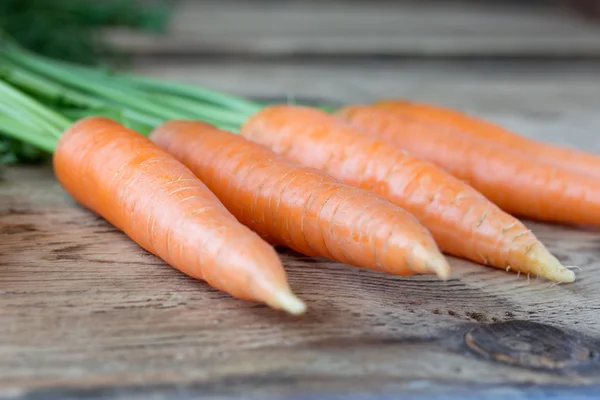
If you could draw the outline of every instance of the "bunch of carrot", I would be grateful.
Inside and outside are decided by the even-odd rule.
[[[276,156],[265,148],[244,139],[199,122],[170,122],[157,128],[149,139],[112,120],[101,117],[85,117],[69,127],[69,121],[0,81],[0,94],[11,101],[3,104],[7,112],[0,124],[3,130],[30,142],[53,152],[54,171],[60,183],[79,203],[102,216],[144,248],[190,276],[205,280],[213,286],[240,298],[260,301],[295,314],[303,313],[305,305],[291,293],[281,262],[268,242],[287,246],[310,255],[327,257],[357,266],[403,275],[418,273],[435,273],[445,279],[449,274],[449,267],[428,231],[410,214],[371,193],[339,183],[320,171],[301,167]],[[186,132],[196,137],[188,144]],[[182,164],[179,159],[189,165],[193,172]]]
[[[574,273],[560,263],[514,215],[559,222],[600,224],[599,157],[531,141],[483,121],[450,110],[402,101],[384,101],[371,105],[346,107],[331,113],[305,106],[277,105],[266,107],[222,93],[125,74],[112,74],[46,59],[11,46],[1,51],[0,70],[5,81],[0,88],[4,97],[20,100],[0,102],[0,131],[54,154],[55,172],[60,182],[78,202],[103,216],[143,247],[190,276],[197,277],[237,297],[255,300],[299,314],[305,307],[290,291],[281,263],[270,245],[286,246],[307,255],[326,257],[359,267],[397,274],[434,273],[445,280],[451,271],[440,251],[504,270],[537,275],[560,282],[573,282]],[[90,115],[69,127],[64,115],[74,118]],[[48,108],[60,109],[62,116]]]

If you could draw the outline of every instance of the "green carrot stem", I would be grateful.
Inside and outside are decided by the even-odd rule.
[[[128,109],[120,109],[120,113],[125,119],[135,121],[135,122],[149,126],[155,127],[167,121],[166,120],[158,118],[138,112],[134,110]]]
[[[4,68],[0,67],[0,76],[12,84],[18,87],[36,95],[47,99],[59,106],[64,105],[69,105],[81,107],[100,107],[106,104],[104,101],[60,85],[44,77],[16,67],[5,66]]]
[[[33,128],[32,128],[4,115],[0,114],[0,132],[12,138],[23,142],[45,151],[51,153],[55,150],[57,139],[52,137],[49,137],[38,132],[32,135]]]
[[[100,115],[115,119],[124,119],[134,121],[137,123],[149,126],[157,126],[165,122],[165,120],[146,115],[133,110],[116,107],[107,106],[105,107],[86,109],[62,109],[60,112],[72,119],[78,119],[95,115]]]
[[[41,75],[42,68],[35,68],[36,74],[18,67],[8,68],[6,65],[3,69],[5,75],[11,78],[10,82],[55,101],[60,107],[62,103],[90,109],[77,114],[91,116],[95,110],[98,114],[114,117],[118,115],[120,119],[126,118],[140,124],[149,125],[158,125],[167,119],[165,115],[157,117],[149,114],[147,109],[141,112],[128,108],[128,104],[121,97],[117,99],[109,98],[99,98],[95,95],[90,95],[70,89],[67,85],[72,80],[60,78],[58,83]],[[58,61],[49,61],[47,61],[70,70],[65,72],[64,76],[75,74],[89,76],[87,89],[92,85],[110,85],[115,86],[115,81],[106,81],[106,76],[88,68]],[[190,114],[185,114],[171,106],[171,115],[192,118]],[[117,100],[116,103],[126,107],[118,110],[111,100]],[[138,96],[146,98],[145,93],[134,93]],[[17,53],[16,60],[22,61],[21,54]],[[53,71],[52,76],[56,78],[57,71]],[[104,82],[95,82],[101,78]],[[72,109],[70,114],[75,115]],[[163,108],[169,109],[168,105]],[[28,62],[26,66],[31,66]]]
[[[5,55],[12,61],[31,70],[48,76],[64,84],[70,85],[89,92],[115,101],[142,112],[166,119],[187,119],[189,116],[183,113],[161,107],[129,91],[121,89],[117,89],[111,86],[95,83],[91,80],[80,74],[65,70],[50,63],[41,62],[31,57],[24,57],[19,53],[5,52]]]
[[[63,71],[71,73],[87,74],[89,79],[93,76],[100,78],[109,78],[115,82],[134,88],[145,91],[155,91],[168,94],[187,97],[191,99],[223,107],[233,111],[243,112],[245,114],[251,115],[263,108],[260,104],[235,96],[206,88],[192,86],[176,83],[162,81],[154,78],[138,76],[131,74],[113,73],[109,70],[97,69],[96,70],[74,64],[56,60],[41,56],[21,50],[9,49],[6,53],[9,57],[23,61],[23,62],[50,65]]]
[[[15,83],[28,84],[29,89],[39,80],[53,84],[39,85],[46,94],[52,93],[56,96],[74,93],[84,96],[80,105],[87,109],[84,113],[105,115],[125,123],[132,123],[146,128],[158,125],[168,119],[199,119],[236,133],[248,117],[262,109],[265,105],[208,89],[161,81],[156,79],[79,66],[46,58],[18,49],[10,48],[2,52],[6,58],[29,71],[14,75],[21,79],[13,79]],[[73,99],[67,98],[75,103],[76,94]],[[77,87],[78,91],[70,90]]]
[[[248,118],[243,115],[238,115],[213,105],[206,104],[202,104],[197,101],[169,94],[157,93],[148,94],[149,99],[165,104],[169,104],[179,109],[186,111],[194,118],[206,120],[220,121],[224,123],[238,125],[243,123]]]
[[[133,110],[114,107],[101,107],[103,108],[91,109],[64,109],[60,111],[66,115],[75,120],[91,116],[101,116],[112,119],[132,128],[142,134],[146,135],[150,133],[153,128],[166,121],[142,114]]]
[[[225,107],[231,110],[240,112],[251,115],[257,112],[262,108],[260,104],[241,98],[209,89],[205,88],[169,82],[164,82],[154,78],[144,77],[129,74],[125,74],[116,78],[138,86],[143,89],[167,93],[175,95],[188,97],[195,100],[206,102]]]
[[[35,118],[23,118],[23,110],[19,110],[14,108],[14,103],[10,104],[4,100],[0,99],[0,114],[4,114],[5,116],[14,120],[18,120],[24,126],[35,129],[39,129],[39,124],[40,123],[36,124]],[[50,126],[50,130],[54,128]]]
[[[135,110],[145,115],[163,120],[176,119],[200,119],[213,124],[222,123],[229,125],[240,125],[247,117],[240,113],[201,103],[189,99],[167,94],[150,94],[138,88],[123,87],[113,76],[93,74],[89,71],[74,70],[67,74],[64,70],[59,70],[55,66],[42,64],[28,59],[17,57],[14,61],[34,70],[36,73],[50,75],[52,79],[58,80],[63,85],[77,86],[87,91],[101,96],[110,102],[114,102],[128,109]]]
[[[33,119],[35,123],[42,125],[50,131],[54,131],[55,129],[64,130],[70,123],[67,119],[52,111],[15,89],[11,86],[0,80],[0,95],[3,96],[5,104],[7,101],[13,102],[23,108],[23,113],[27,112],[27,116]]]
[[[218,121],[222,121],[228,124],[239,124],[246,120],[246,116],[232,114],[231,110],[225,110],[221,107],[196,100],[167,92],[149,91],[141,86],[136,84],[129,79],[125,79],[117,75],[108,74],[101,71],[88,70],[83,68],[77,67],[72,71],[79,74],[84,74],[88,77],[90,82],[96,82],[103,85],[109,85],[130,91],[138,96],[151,100],[155,105],[159,105],[166,109],[170,109],[174,114],[186,119],[201,119],[210,123],[215,123]],[[132,105],[121,102],[129,107]],[[253,108],[253,112],[258,110]]]

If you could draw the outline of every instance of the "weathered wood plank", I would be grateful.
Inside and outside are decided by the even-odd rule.
[[[374,2],[323,1],[189,1],[178,2],[168,36],[154,37],[122,32],[110,34],[116,44],[139,54],[239,54],[262,55],[390,55],[413,56],[503,56],[600,57],[600,27],[560,8],[538,3],[523,3],[447,1],[439,2],[419,1]]]
[[[532,321],[575,331],[597,340],[600,232],[532,223],[528,224],[563,262],[581,266],[576,284],[557,286],[452,259],[456,277],[445,284],[430,277],[393,277],[282,252],[295,291],[307,301],[311,312],[301,319],[292,318],[254,304],[237,301],[175,271],[142,250],[102,220],[74,205],[59,188],[49,169],[7,169],[0,192],[0,393],[27,398],[60,398],[83,395],[111,398],[155,395],[159,398],[190,398],[199,393],[224,396],[245,393],[256,398],[332,393],[377,394],[392,396],[399,391],[414,394],[454,393],[461,398],[474,393],[530,395],[526,388],[529,384],[560,385],[549,393],[573,396],[570,386],[587,393],[597,389],[600,377],[595,361],[583,369],[556,372],[515,367],[483,358],[466,347],[463,334],[478,324],[512,321]],[[340,66],[238,63],[230,66],[211,64],[143,67],[140,71],[229,90],[274,97],[283,93],[342,101],[362,101],[399,94],[465,108],[519,128],[523,133],[586,148],[599,146],[594,135],[600,125],[596,112],[600,94],[594,70],[571,73],[552,71],[508,74],[501,68],[482,70],[379,64]],[[356,79],[366,72],[370,79]]]
[[[330,393],[379,393],[390,395],[399,389],[430,393],[447,384],[455,391],[466,385],[494,386],[499,385],[568,385],[581,388],[600,383],[600,367],[591,356],[582,361],[583,369],[568,369],[560,373],[517,367],[487,360],[466,348],[463,334],[481,323],[512,321],[536,321],[591,336],[594,340],[576,339],[595,352],[600,321],[596,296],[599,285],[600,233],[531,223],[531,228],[564,263],[581,265],[576,284],[556,286],[544,281],[532,280],[454,259],[455,277],[446,283],[431,277],[394,277],[282,252],[294,290],[307,302],[311,310],[304,318],[292,318],[262,306],[235,300],[175,271],[141,249],[101,219],[74,205],[51,177],[50,169],[7,169],[0,196],[0,393],[47,399],[52,393],[114,393],[151,390],[170,399],[180,386],[194,393],[229,395],[247,393],[258,398]]]

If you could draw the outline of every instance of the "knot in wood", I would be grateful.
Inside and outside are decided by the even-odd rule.
[[[578,367],[591,362],[595,357],[596,351],[588,346],[583,339],[578,336],[570,334],[557,328],[538,323],[525,321],[510,321],[500,323],[481,325],[474,328],[465,334],[465,343],[471,351],[487,359],[534,369],[560,369]]]

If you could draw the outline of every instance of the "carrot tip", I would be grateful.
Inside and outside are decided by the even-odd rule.
[[[451,273],[451,268],[446,259],[442,254],[429,256],[429,257],[425,263],[422,273],[435,273],[440,279],[445,280],[449,280]]]
[[[557,281],[562,282],[569,283],[575,281],[575,273],[566,267],[562,270],[556,272],[556,274],[552,277],[551,278]]]
[[[449,265],[444,258],[443,262],[439,262],[436,264],[434,264],[434,271],[438,277],[442,280],[446,281],[447,280],[451,277],[451,269]]]
[[[563,283],[569,283],[575,281],[575,273],[568,268],[562,265],[559,260],[555,257],[543,246],[538,246],[528,254],[529,258],[526,264],[527,268],[522,269],[524,273],[531,273],[550,280]]]
[[[301,315],[306,311],[306,307],[305,303],[289,291],[278,291],[274,296],[273,303],[275,307],[282,309],[287,312],[294,315]]]
[[[557,282],[564,283],[570,283],[575,281],[575,273],[566,267],[559,264],[555,264],[552,268],[545,268],[540,270],[536,275],[538,275]]]

